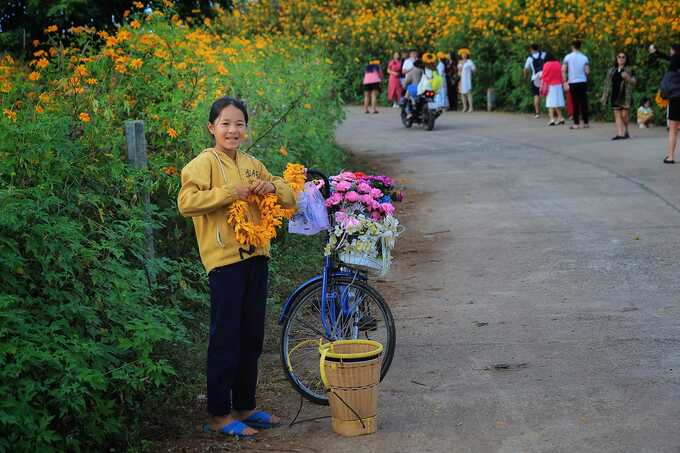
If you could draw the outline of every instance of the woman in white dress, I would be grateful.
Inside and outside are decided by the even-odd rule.
[[[459,53],[461,57],[459,64],[460,84],[459,90],[461,95],[463,106],[463,112],[473,112],[472,79],[472,74],[476,69],[476,68],[470,57],[469,51],[465,50],[466,51],[461,50]]]
[[[447,85],[446,62],[447,58],[447,54],[443,52],[438,52],[437,55],[439,61],[438,61],[436,69],[442,78],[442,82],[441,87],[438,92],[436,97],[436,101],[438,108],[445,109],[449,109],[449,103]]]

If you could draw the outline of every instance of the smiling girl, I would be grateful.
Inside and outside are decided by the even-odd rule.
[[[207,128],[214,139],[214,146],[203,151],[183,168],[181,176],[182,184],[178,197],[178,205],[181,215],[193,219],[201,260],[208,274],[211,305],[210,330],[207,363],[207,408],[211,418],[204,429],[234,436],[252,436],[258,432],[253,428],[266,429],[280,424],[279,418],[269,413],[256,410],[255,397],[259,357],[262,351],[267,289],[269,246],[244,248],[236,239],[233,227],[227,223],[227,214],[231,204],[238,200],[248,200],[250,195],[276,194],[281,205],[288,208],[295,207],[295,194],[282,178],[272,176],[260,161],[238,149],[245,136],[248,116],[245,104],[231,97],[222,97],[215,101],[210,110]],[[258,208],[251,203],[248,207],[248,218],[260,219]]]

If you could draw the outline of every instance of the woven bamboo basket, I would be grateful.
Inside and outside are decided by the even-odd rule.
[[[355,436],[372,433],[377,430],[378,385],[380,378],[383,346],[379,343],[368,340],[343,340],[320,345],[320,351],[321,355],[320,368],[322,379],[327,390],[331,410],[332,428],[336,433],[345,436]]]

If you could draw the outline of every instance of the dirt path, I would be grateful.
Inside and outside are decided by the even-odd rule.
[[[327,418],[268,433],[246,448],[266,451],[369,452],[680,452],[680,369],[679,238],[680,216],[679,167],[661,165],[665,143],[664,129],[634,130],[630,141],[611,142],[612,125],[596,125],[585,132],[546,127],[544,121],[521,115],[446,113],[431,132],[401,127],[396,110],[385,110],[379,115],[364,115],[357,109],[349,109],[347,119],[337,133],[338,142],[381,170],[406,182],[409,199],[400,206],[399,217],[408,229],[398,244],[392,273],[377,284],[394,310],[399,339],[391,371],[381,386],[379,433],[349,440],[332,434]],[[291,419],[299,401],[280,373],[270,375],[264,397]],[[326,415],[327,409],[305,403],[300,419]],[[278,358],[271,354],[266,360],[275,368]]]

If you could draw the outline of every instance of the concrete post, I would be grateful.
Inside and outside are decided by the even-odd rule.
[[[128,156],[128,160],[135,168],[146,169],[148,165],[147,150],[147,142],[145,138],[144,127],[144,122],[140,120],[125,121],[125,128]],[[146,230],[147,242],[146,259],[153,259],[155,255],[155,250],[153,236],[153,231],[151,225],[151,219],[150,196],[148,191],[144,191],[142,196],[145,206],[147,226]],[[155,281],[154,276],[147,270],[151,281]]]
[[[496,103],[496,96],[495,89],[493,88],[488,88],[486,93],[487,101],[487,111],[491,111],[495,109]]]

